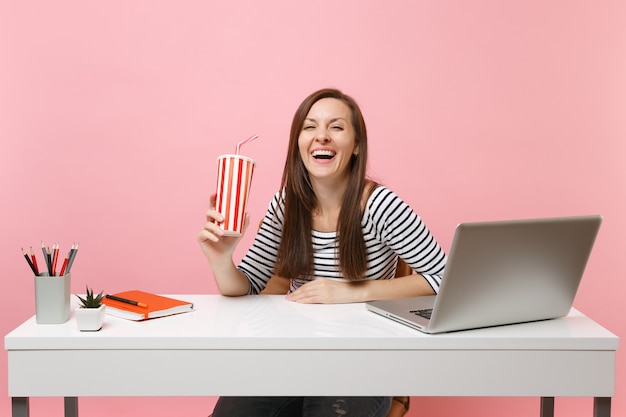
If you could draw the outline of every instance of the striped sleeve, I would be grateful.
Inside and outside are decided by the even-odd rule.
[[[438,292],[446,262],[446,257],[445,253],[420,217],[396,194],[384,186],[379,186],[373,191],[366,208],[366,221],[371,221],[377,238],[396,253],[417,273],[423,276],[436,293]]]
[[[276,193],[270,204],[261,224],[253,243],[237,268],[245,274],[250,283],[249,294],[257,294],[264,289],[270,279],[274,274],[280,241],[282,234],[283,212],[283,208],[280,202],[280,193]]]

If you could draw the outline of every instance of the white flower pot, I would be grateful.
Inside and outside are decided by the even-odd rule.
[[[104,319],[105,315],[105,311],[106,305],[102,304],[99,308],[77,308],[75,311],[75,317],[77,325],[80,331],[97,331],[101,329]]]

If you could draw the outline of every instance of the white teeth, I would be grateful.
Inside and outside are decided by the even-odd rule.
[[[336,153],[330,150],[316,150],[312,152],[312,156],[315,157],[333,157],[335,154]]]

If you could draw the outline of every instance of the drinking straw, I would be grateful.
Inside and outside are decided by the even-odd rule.
[[[239,155],[240,151],[240,147],[247,143],[252,141],[258,138],[260,136],[256,135],[254,135],[238,143],[236,149],[236,155]]]

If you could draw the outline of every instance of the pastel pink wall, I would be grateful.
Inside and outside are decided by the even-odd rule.
[[[462,221],[601,213],[605,220],[575,304],[578,308],[621,337],[626,335],[624,292],[626,233],[626,113],[626,2],[617,1],[428,1],[366,2],[354,0],[301,3],[290,1],[30,1],[0,0],[0,191],[0,250],[3,272],[0,302],[4,309],[0,332],[4,335],[34,313],[32,277],[18,248],[58,241],[66,249],[76,240],[82,245],[73,270],[72,292],[82,292],[86,284],[112,293],[134,287],[164,293],[215,293],[215,285],[195,241],[214,184],[216,155],[234,151],[236,142],[256,132],[262,138],[243,149],[258,162],[250,209],[254,223],[259,220],[279,182],[291,117],[300,100],[316,88],[335,85],[354,96],[361,104],[368,123],[371,147],[370,174],[398,192],[421,214],[446,249],[456,224]],[[414,398],[412,416],[532,416],[539,404],[535,398]],[[81,400],[81,411],[91,416],[172,415],[206,415],[214,399],[89,398]],[[626,415],[626,367],[623,351],[618,352],[614,415]],[[573,417],[590,415],[591,399],[557,399],[557,413]],[[33,416],[60,413],[61,400],[36,398],[31,402]],[[0,394],[0,414],[9,414],[9,398]],[[1,355],[0,367],[6,376],[6,355]],[[6,378],[0,378],[0,392],[7,392]],[[239,257],[252,238],[251,233],[242,243]]]

